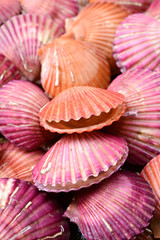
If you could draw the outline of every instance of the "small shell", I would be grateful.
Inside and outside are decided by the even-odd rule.
[[[20,0],[22,8],[23,8],[24,12],[32,14],[36,14],[41,16],[43,15],[50,16],[53,20],[57,19],[60,23],[64,22],[65,18],[68,18],[77,15],[78,11],[78,4],[76,0],[44,0],[35,0],[31,1],[25,0]]]
[[[155,213],[160,220],[160,155],[158,155],[158,156],[152,159],[143,169],[141,173],[141,175],[150,185],[153,191],[155,198]]]
[[[139,176],[135,173],[129,172],[118,172],[113,174],[110,178],[106,179],[100,183],[91,187],[87,189],[83,189],[76,192],[74,198],[64,214],[64,216],[69,217],[71,221],[77,223],[82,233],[87,240],[91,240],[110,239],[118,240],[123,239],[128,240],[140,233],[147,227],[153,215],[154,207],[154,199],[152,191],[149,185],[143,178]]]
[[[46,129],[52,132],[65,133],[75,133],[73,132],[81,133],[85,131],[89,132],[104,127],[104,126],[112,124],[112,122],[116,121],[124,114],[126,107],[124,103],[124,95],[110,91],[104,89],[82,86],[84,87],[73,87],[63,91],[53,99],[41,109],[39,114],[40,120],[40,124]]]
[[[90,86],[102,88],[107,88],[110,81],[110,67],[104,55],[100,51],[96,49],[90,44],[81,41],[77,41],[69,38],[62,37],[55,40],[51,43],[45,46],[38,51],[42,67],[41,76],[42,85],[47,94],[52,98],[58,94],[62,91],[70,87],[77,86]]]
[[[146,14],[141,13],[137,14],[133,14],[129,16],[118,26],[115,37],[113,49],[114,53],[113,55],[116,61],[118,67],[119,67],[122,73],[129,69],[134,68],[144,68],[148,69],[153,70],[160,64],[160,24],[157,20]]]
[[[40,160],[43,156],[45,152],[41,150],[38,150],[30,152],[23,150],[8,142],[7,142],[3,144],[0,154],[0,178],[14,178],[21,179],[27,181],[32,181],[32,171],[35,166]]]
[[[68,29],[66,29],[66,32],[77,40],[87,41],[88,42],[92,43],[105,54],[113,67],[114,63],[112,46],[113,48],[113,40],[115,35],[116,29],[121,22],[126,17],[129,15],[129,12],[124,8],[120,6],[113,3],[108,3],[104,2],[100,3],[96,2],[98,3],[93,3],[88,5],[79,13],[74,21],[73,20],[70,27],[67,23],[66,28],[68,25]]]
[[[99,182],[108,177],[120,168],[120,167],[125,161],[128,155],[128,148],[125,140],[121,138],[99,132],[92,132],[90,133],[85,133],[79,134],[75,133],[70,135],[66,135],[63,137],[54,145],[50,149],[38,163],[33,171],[33,180],[36,186],[41,190],[57,192],[62,191],[66,192],[79,189],[83,187],[87,187],[91,185]]]
[[[21,9],[20,8],[20,4],[18,0],[0,0],[0,25],[13,16],[19,14]]]
[[[0,179],[0,239],[6,240],[21,239],[25,240],[46,239],[55,239],[68,240],[70,235],[68,223],[64,217],[62,216],[63,212],[61,208],[55,199],[50,197],[46,194],[38,191],[39,190],[28,182],[16,179],[9,178],[11,179],[2,178],[4,179]]]
[[[63,33],[63,30],[59,24],[48,17],[26,14],[15,16],[10,19],[4,24],[0,28],[0,52],[3,54],[15,64],[17,68],[19,68],[26,77],[28,79],[32,81],[38,78],[40,74],[40,67],[39,58],[37,52],[38,49],[44,45],[50,42],[55,38],[59,36]]]
[[[143,11],[147,10],[153,0],[126,0],[128,1],[124,0],[89,0],[89,2],[110,2],[118,4],[125,7],[132,13],[145,12]]]
[[[127,106],[126,112],[119,122],[115,123],[112,127],[111,132],[124,138],[127,140],[129,148],[129,156],[127,160],[134,164],[145,165],[150,160],[154,157],[160,153],[160,133],[158,130],[160,126],[160,75],[157,73],[149,70],[131,69],[120,75],[111,83],[108,89],[114,91],[118,92],[124,95],[126,99],[125,101]]]
[[[17,80],[13,80],[4,85],[0,89],[0,130],[3,135],[11,142],[17,146],[27,150],[31,150],[39,148],[47,141],[56,138],[55,134],[51,134],[49,131],[45,131],[45,129],[40,126],[39,118],[38,115],[39,111],[49,100],[42,90],[34,84],[30,82],[22,80],[21,81]]]
[[[21,75],[19,71],[15,65],[8,59],[4,56],[5,55],[0,54],[0,87],[4,84],[10,81],[10,80],[19,79],[21,78]]]

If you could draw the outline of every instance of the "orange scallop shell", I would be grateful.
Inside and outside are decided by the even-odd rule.
[[[125,99],[123,95],[121,94],[103,89],[83,86],[83,87],[77,86],[79,87],[73,87],[63,91],[48,103],[41,109],[39,114],[40,120],[40,124],[46,129],[50,130],[51,132],[66,133],[70,134],[76,132],[81,133],[85,131],[89,132],[94,130],[99,129],[107,125],[111,125],[113,121],[117,121],[124,113],[126,108],[125,102],[124,104]]]
[[[141,173],[141,176],[147,181],[148,181],[153,191],[155,199],[155,214],[160,220],[160,155],[159,155],[148,162],[146,166],[143,169]]]
[[[66,27],[66,32],[71,36],[78,40],[81,40],[93,43],[96,47],[103,51],[104,53],[108,58],[112,66],[114,65],[113,52],[112,48],[113,46],[113,40],[115,35],[116,29],[118,26],[122,21],[123,19],[129,15],[129,11],[126,9],[120,6],[113,3],[100,2],[96,2],[88,5],[77,15],[75,20],[71,21],[71,25],[67,24]]]
[[[34,151],[29,151],[23,150],[17,147],[13,144],[9,142],[7,142],[2,145],[2,148],[0,154],[0,178],[15,178],[23,180],[32,182],[32,171],[35,166],[40,160],[43,156],[45,152],[39,149]]]
[[[70,87],[77,86],[90,86],[102,88],[107,88],[110,81],[110,67],[105,57],[99,50],[94,48],[91,44],[80,41],[68,38],[62,37],[56,39],[51,43],[39,49],[38,54],[39,54],[42,67],[41,75],[41,79],[42,85],[47,94],[52,98],[58,94],[62,91]]]
[[[146,10],[147,10],[153,0],[126,0],[128,1],[124,0],[89,0],[89,2],[99,2],[97,1],[101,2],[103,1],[108,2],[112,2],[123,6],[130,10],[132,14],[133,13],[144,12]]]

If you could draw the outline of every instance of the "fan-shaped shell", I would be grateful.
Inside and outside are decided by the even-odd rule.
[[[130,10],[132,14],[133,13],[143,12],[148,9],[148,8],[153,0],[126,0],[128,1],[124,0],[89,0],[89,2],[111,2],[121,5],[125,7]]]
[[[41,79],[42,85],[47,94],[52,98],[58,94],[62,91],[70,87],[77,86],[90,86],[102,88],[107,88],[110,80],[110,67],[104,55],[100,51],[96,49],[90,44],[81,41],[77,41],[69,38],[62,37],[57,39],[56,39],[51,43],[45,46],[38,51],[42,67],[41,75]]]
[[[91,240],[110,239],[114,240],[125,239],[130,239],[136,235],[142,232],[145,227],[147,227],[153,215],[154,207],[154,199],[152,191],[149,185],[143,178],[139,176],[135,173],[129,172],[118,172],[113,174],[110,178],[106,179],[100,183],[89,188],[77,191],[74,198],[64,214],[64,216],[69,217],[71,221],[77,223],[82,233],[87,240]]]
[[[19,71],[15,65],[8,59],[4,56],[5,55],[0,54],[0,87],[4,84],[10,81],[10,80],[19,79],[21,78],[21,75]]]
[[[128,149],[126,141],[124,139],[103,133],[99,132],[92,132],[90,133],[86,133],[78,134],[76,133],[64,136],[54,145],[50,149],[38,163],[33,171],[33,180],[38,188],[42,190],[49,191],[57,192],[62,191],[69,191],[79,189],[83,187],[87,187],[93,184],[97,183],[110,176],[113,172],[117,171],[120,167],[125,161],[127,157],[128,153]]]
[[[152,159],[143,169],[141,173],[141,175],[150,185],[153,191],[155,198],[156,203],[155,206],[155,213],[159,218],[160,220],[160,155],[158,155],[158,156]]]
[[[36,240],[34,239],[55,239],[68,240],[70,235],[68,225],[68,223],[64,217],[62,217],[63,212],[56,200],[52,196],[52,199],[46,194],[38,191],[36,187],[24,181],[10,178],[11,179],[2,178],[0,181],[0,239],[6,240],[10,239]]]
[[[40,88],[34,84],[30,82],[21,80],[15,80],[9,82],[1,87],[0,90],[0,130],[3,135],[11,142],[17,146],[27,150],[31,150],[39,148],[47,141],[55,138],[55,134],[51,134],[49,131],[45,131],[45,129],[40,126],[39,117],[38,115],[39,111],[49,100],[48,98]]]
[[[160,153],[160,136],[159,132],[160,124],[160,96],[160,75],[157,73],[149,70],[131,69],[120,75],[111,83],[108,89],[114,91],[121,93],[125,96],[125,100],[127,107],[126,112],[119,122],[115,123],[112,127],[111,131],[126,139],[128,143],[129,149],[129,157],[127,160],[134,164],[138,164],[145,165],[147,162]]]
[[[15,64],[17,68],[21,70],[26,77],[28,79],[32,81],[39,77],[40,73],[40,65],[37,50],[44,45],[50,42],[55,38],[59,36],[63,33],[63,29],[59,26],[58,22],[54,21],[50,18],[45,16],[41,16],[28,14],[21,15],[15,16],[10,19],[4,24],[0,28],[0,52],[3,54]]]
[[[13,16],[19,14],[20,12],[20,4],[18,0],[1,0],[0,3],[0,24],[4,23],[7,20]]]
[[[132,68],[145,68],[153,70],[160,64],[160,42],[159,38],[160,34],[160,23],[156,19],[146,14],[140,13],[138,14],[133,14],[127,17],[118,27],[115,35],[113,48],[114,54],[113,54],[117,64],[121,71],[122,72]]]
[[[100,2],[96,2],[88,5],[78,14],[75,21],[72,21],[71,26],[67,25],[69,29],[66,29],[66,32],[71,36],[78,40],[81,40],[93,43],[98,49],[102,50],[107,57],[112,66],[114,65],[113,56],[113,49],[112,51],[113,44],[113,40],[115,35],[116,29],[123,19],[128,16],[129,12],[124,8],[120,6],[113,3]]]
[[[23,10],[27,13],[33,14],[50,16],[53,20],[57,19],[60,22],[64,22],[64,19],[67,18],[77,15],[78,11],[78,5],[77,0],[44,0],[46,1],[40,0],[29,1],[27,0],[20,0]]]
[[[32,171],[35,166],[40,160],[43,156],[45,152],[41,150],[38,150],[29,152],[21,149],[17,147],[9,142],[7,142],[2,145],[2,148],[0,152],[0,178],[14,178],[21,179],[27,181],[32,181]]]
[[[98,129],[102,128],[104,126],[112,124],[112,122],[116,121],[125,113],[124,95],[110,91],[104,89],[82,86],[84,87],[73,87],[63,91],[53,99],[41,109],[39,114],[40,120],[40,124],[46,129],[52,132],[65,133],[71,133],[76,132],[81,133],[85,131],[89,132]]]

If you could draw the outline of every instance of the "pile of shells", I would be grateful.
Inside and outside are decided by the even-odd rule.
[[[7,240],[41,240],[45,239],[70,240],[147,240],[160,239],[160,82],[160,0],[154,0],[51,0],[1,0],[0,5],[0,159],[0,239]]]

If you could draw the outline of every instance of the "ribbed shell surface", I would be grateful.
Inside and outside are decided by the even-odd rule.
[[[21,77],[20,71],[18,69],[11,61],[4,56],[5,55],[0,54],[0,87],[4,84],[12,80],[16,79],[20,79]]]
[[[127,17],[118,27],[115,34],[113,50],[113,55],[118,66],[122,73],[129,69],[134,68],[144,68],[153,70],[160,65],[160,53],[159,55],[160,47],[160,22],[153,18],[153,17],[143,13],[133,14]]]
[[[150,185],[154,193],[155,198],[156,202],[155,207],[155,213],[160,220],[160,155],[158,155],[158,156],[152,159],[143,169],[141,173],[141,175]]]
[[[52,199],[46,194],[42,192],[39,192],[37,188],[29,183],[21,180],[10,178],[2,178],[0,181],[0,239],[7,240],[19,239],[28,240],[45,239],[64,240],[68,240],[70,235],[68,224],[67,220],[62,217],[63,211],[56,200],[52,196]]]
[[[54,139],[54,135],[40,126],[40,124],[38,115],[39,111],[49,100],[48,98],[40,88],[34,84],[28,81],[21,80],[21,81],[17,80],[13,80],[4,85],[0,89],[0,132],[11,142],[17,146],[27,150],[31,150],[39,148],[47,141],[51,139]]]
[[[160,75],[157,73],[149,70],[143,69],[131,69],[120,75],[111,83],[108,89],[114,91],[121,93],[125,96],[125,100],[127,107],[126,111],[123,117],[112,127],[111,131],[126,139],[130,150],[129,155],[128,161],[136,164],[145,165],[147,162],[160,153],[160,135],[159,131],[160,125]]]
[[[15,15],[19,14],[21,9],[20,6],[20,4],[18,0],[1,0],[0,3],[0,25],[2,24],[10,18]]]
[[[64,90],[70,87],[77,86],[90,86],[102,88],[107,88],[110,81],[110,67],[107,60],[103,54],[91,44],[84,42],[63,37],[59,37],[61,38],[56,39],[51,43],[45,46],[38,50],[40,60],[42,67],[41,74],[41,78],[42,86],[48,95],[52,98],[54,97]]]
[[[154,207],[154,199],[152,191],[148,183],[141,177],[136,174],[136,173],[119,171],[121,172],[114,173],[110,178],[106,179],[99,184],[93,186],[88,189],[81,190],[77,192],[74,198],[64,214],[66,216],[70,218],[70,221],[77,223],[82,233],[87,240],[98,240],[102,239],[119,240],[128,240],[140,233],[147,227],[153,215]]]
[[[0,178],[15,178],[27,181],[32,182],[32,171],[36,164],[38,163],[45,153],[45,152],[41,150],[31,151],[26,151],[19,148],[9,142],[7,142],[2,145],[2,148],[0,152]]]
[[[102,128],[104,126],[112,124],[112,122],[116,121],[124,114],[126,107],[124,103],[124,96],[121,94],[103,89],[93,87],[89,87],[83,86],[84,87],[77,86],[79,87],[73,87],[63,91],[53,99],[41,109],[39,115],[41,124],[44,128],[53,132],[64,133],[71,133],[76,132],[81,133],[85,131],[91,131]]]
[[[63,32],[62,28],[57,21],[53,21],[50,17],[28,14],[22,14],[13,17],[3,24],[0,28],[0,52],[3,54],[15,64],[17,68],[21,70],[21,71],[26,77],[28,79],[32,81],[39,78],[40,72],[40,67],[39,58],[37,52],[38,49],[44,45],[50,42],[55,38],[60,36]]]
[[[112,66],[113,64],[113,49],[112,51],[113,45],[113,40],[115,35],[116,29],[121,22],[129,15],[129,11],[126,9],[113,3],[99,2],[95,2],[97,3],[92,3],[88,5],[78,14],[76,18],[69,27],[69,29],[65,29],[67,33],[73,35],[75,39],[80,40],[81,40],[93,43],[96,47],[103,51],[105,55],[109,60]]]
[[[38,188],[42,190],[55,192],[76,190],[83,187],[87,187],[91,185],[99,182],[108,177],[118,170],[125,161],[128,155],[128,149],[126,141],[124,139],[107,134],[96,131],[98,132],[65,135],[54,145],[50,149],[38,163],[33,171],[33,180]]]

